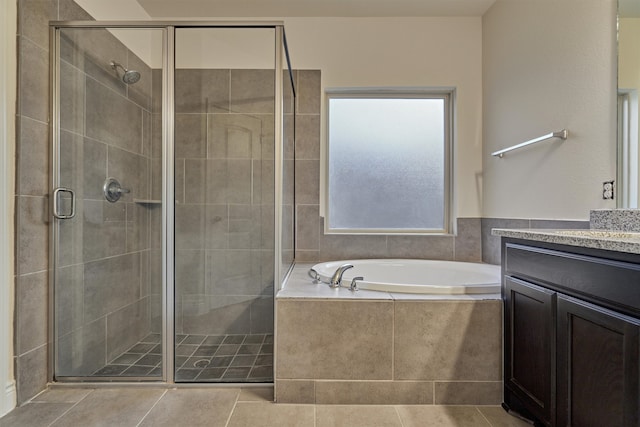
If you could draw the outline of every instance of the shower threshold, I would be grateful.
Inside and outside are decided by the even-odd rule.
[[[232,383],[249,382],[264,383],[273,381],[273,334],[192,335],[176,335],[175,362],[175,381],[191,383],[196,382],[227,382]],[[160,334],[151,333],[93,374],[92,377],[162,377],[162,347]]]

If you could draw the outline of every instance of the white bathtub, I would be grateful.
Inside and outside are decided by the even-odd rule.
[[[342,285],[348,287],[354,277],[364,277],[356,283],[359,289],[363,289],[388,292],[423,294],[486,294],[501,293],[500,266],[486,264],[446,261],[391,259],[366,259],[364,260],[352,260],[336,261],[316,264],[309,273],[313,276],[315,271],[322,282],[329,283],[332,276],[337,268],[345,264],[351,264],[355,266],[345,271],[343,278]]]

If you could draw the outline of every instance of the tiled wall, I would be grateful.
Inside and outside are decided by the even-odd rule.
[[[417,258],[464,261],[481,261],[480,218],[457,218],[457,236],[334,235],[325,235],[319,210],[320,200],[320,122],[322,89],[321,84],[321,72],[317,70],[298,71],[297,87],[298,93],[298,105],[296,127],[295,176],[296,186],[296,262],[310,262],[359,258]]]
[[[48,262],[48,239],[49,145],[48,137],[49,109],[49,20],[88,20],[93,19],[72,0],[18,0],[19,14],[18,32],[19,78],[18,86],[16,216],[16,250],[15,367],[19,403],[24,402],[44,388],[47,380]],[[295,154],[296,240],[296,257],[298,261],[314,261],[341,258],[386,257],[411,257],[478,261],[481,257],[486,262],[499,263],[497,239],[490,236],[490,228],[511,226],[536,227],[540,225],[532,220],[515,220],[517,224],[499,219],[459,218],[457,236],[323,236],[319,209],[320,145],[320,108],[321,86],[320,71],[301,70],[295,73],[297,81],[297,133]],[[148,248],[139,245],[144,238],[138,222],[149,208],[153,227],[153,213],[160,210],[126,203],[110,206],[88,199],[80,217],[90,219],[102,214],[102,220],[113,219],[108,225],[105,245],[91,246],[96,262],[111,247],[109,241],[117,245],[126,240],[124,250],[132,255],[114,258],[133,267],[135,258],[139,256],[143,283],[157,281],[159,242],[155,233],[150,233],[151,240]],[[116,94],[118,89],[97,74],[83,90],[101,91],[113,97],[129,98],[141,114],[145,130],[151,110],[155,130],[159,129],[159,113],[145,105],[137,90],[145,85],[143,80],[129,93]],[[143,161],[149,154],[142,144],[142,152],[102,140],[104,135],[94,134],[96,141],[89,141],[86,147],[102,147],[102,151],[118,153],[132,161]],[[69,149],[77,148],[80,134],[74,126],[89,118],[70,114],[62,124],[71,132],[64,133]],[[72,278],[79,274],[92,274],[91,262],[63,270]],[[91,71],[72,67],[68,63],[70,82]],[[154,297],[151,311],[159,315],[159,293],[149,290]],[[151,152],[153,170],[158,170],[159,152]],[[157,175],[151,186],[152,196],[157,196],[158,182]],[[287,162],[293,162],[292,150],[286,150]],[[151,272],[143,270],[148,256]],[[124,230],[127,237],[116,239],[116,235]],[[570,227],[571,223],[562,222],[553,226]],[[127,206],[123,209],[112,211],[112,206]],[[97,132],[105,130],[97,120]],[[133,314],[140,315],[139,309],[131,307]],[[72,257],[80,256],[72,251],[65,255]],[[86,241],[76,234],[77,243]],[[579,221],[576,226],[585,227],[585,223]],[[73,322],[73,310],[67,320]],[[144,285],[139,292],[141,296],[145,293]],[[245,219],[239,218],[239,228]],[[121,327],[128,327],[128,322],[123,322]],[[87,236],[87,243],[95,242]]]
[[[66,29],[61,32],[60,95],[60,185],[76,191],[76,215],[73,219],[60,221],[58,276],[55,299],[57,354],[56,373],[61,376],[83,376],[92,374],[136,343],[150,331],[150,287],[159,289],[162,282],[149,282],[149,266],[150,248],[149,218],[151,210],[159,210],[158,205],[134,201],[150,199],[152,75],[149,67],[105,29]],[[130,192],[114,203],[104,200],[103,185],[107,177],[115,177]],[[113,60],[140,72],[141,78],[136,84],[128,85],[121,81],[122,70],[114,71],[109,63]]]
[[[43,389],[47,381],[47,355],[49,348],[47,341],[48,309],[48,240],[49,146],[48,128],[49,118],[49,20],[86,20],[92,18],[72,0],[18,0],[18,89],[17,130],[16,233],[15,251],[16,257],[15,353],[15,371],[19,404],[24,402]]]
[[[519,229],[523,228],[554,229],[589,229],[589,221],[553,220],[525,219],[493,218],[482,218],[481,224],[482,262],[498,265],[501,263],[501,248],[499,236],[492,236],[491,231],[494,228],[508,228]]]
[[[274,200],[274,70],[178,69],[176,73],[176,155],[176,332],[186,334],[244,334],[273,332]]]
[[[298,79],[298,70],[283,70],[283,110],[284,114],[283,121],[283,172],[282,181],[283,192],[281,204],[283,221],[281,233],[281,272],[280,283],[284,279],[294,261],[295,255],[295,226],[294,222],[295,168],[294,156],[295,152],[295,138],[299,120],[296,114],[298,107],[298,99],[293,89]]]
[[[282,403],[353,404],[498,404],[502,398],[501,300],[469,301],[357,300],[278,299],[277,307],[276,400]]]

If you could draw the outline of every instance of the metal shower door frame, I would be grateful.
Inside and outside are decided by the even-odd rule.
[[[275,29],[274,46],[275,55],[274,126],[275,149],[274,156],[275,179],[274,217],[274,285],[273,306],[275,323],[275,294],[280,287],[282,266],[282,204],[284,155],[283,151],[284,123],[282,71],[285,65],[284,44],[284,23],[280,21],[171,21],[50,21],[50,151],[49,155],[51,176],[50,210],[53,214],[53,194],[60,186],[60,109],[58,103],[60,96],[60,30],[72,28],[119,29],[158,29],[163,31],[162,124],[162,257],[163,261],[162,282],[162,341],[163,345],[162,364],[162,377],[100,377],[98,382],[96,377],[64,377],[64,382],[94,383],[97,387],[116,380],[122,380],[121,384],[128,382],[139,385],[141,381],[152,384],[164,383],[177,386],[174,375],[175,303],[175,203],[167,203],[175,200],[175,142],[174,138],[175,122],[175,31],[180,28],[271,28]],[[52,219],[49,229],[49,312],[48,333],[49,337],[48,382],[55,382],[56,351],[55,328],[55,288],[58,257],[57,248],[59,241],[59,222]]]

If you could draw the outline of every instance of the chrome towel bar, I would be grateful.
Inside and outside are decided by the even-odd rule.
[[[514,150],[533,144],[539,142],[552,138],[559,138],[563,140],[566,140],[568,136],[568,131],[565,129],[557,132],[553,132],[537,138],[515,145],[492,153],[491,156],[497,156],[502,158],[505,153]]]

